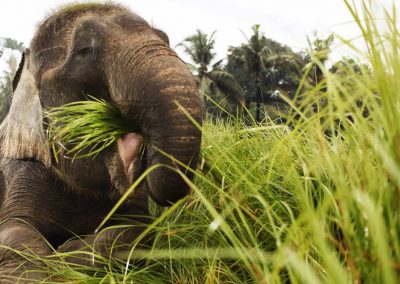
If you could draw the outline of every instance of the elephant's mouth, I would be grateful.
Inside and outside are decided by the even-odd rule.
[[[134,169],[134,162],[138,159],[143,143],[143,138],[140,134],[134,133],[127,133],[118,139],[117,143],[118,147],[118,151],[124,166],[125,174],[129,180],[132,176]]]

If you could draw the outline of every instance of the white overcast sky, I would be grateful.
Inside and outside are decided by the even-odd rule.
[[[196,0],[122,0],[117,2],[124,4],[143,17],[155,26],[163,30],[169,35],[172,47],[199,29],[208,34],[216,30],[216,50],[218,54],[217,59],[224,57],[229,46],[238,46],[246,40],[243,34],[250,35],[252,25],[259,24],[266,36],[285,44],[297,50],[307,48],[306,36],[318,31],[321,36],[326,36],[331,32],[335,32],[349,39],[360,35],[343,0]],[[34,33],[36,24],[54,9],[63,4],[70,2],[63,0],[0,0],[0,37],[11,37],[28,44]],[[375,0],[376,8],[381,5],[389,5],[394,0]],[[339,48],[334,56],[338,58],[347,51]],[[0,60],[0,70],[4,63],[7,54]],[[178,53],[183,54],[178,48]],[[359,2],[363,0],[353,0]],[[336,45],[340,45],[337,40]]]

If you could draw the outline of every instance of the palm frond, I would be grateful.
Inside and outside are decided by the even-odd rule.
[[[185,53],[189,55],[191,59],[198,67],[198,73],[201,74],[207,72],[207,68],[214,58],[217,53],[213,52],[215,45],[215,31],[209,36],[201,31],[202,30],[197,30],[195,34],[186,38],[182,42],[177,45],[177,47],[182,47]]]
[[[228,72],[224,71],[213,71],[208,74],[208,75],[212,80],[218,88],[227,98],[229,100],[239,105],[244,105],[244,99],[245,95],[244,91],[237,81],[233,75]]]

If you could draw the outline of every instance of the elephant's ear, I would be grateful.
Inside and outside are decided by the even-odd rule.
[[[21,75],[25,62],[25,52],[22,53],[21,61],[20,61],[18,69],[13,79],[12,86],[13,93],[15,91],[18,85],[20,78],[21,80]]]
[[[34,158],[49,166],[51,162],[49,146],[43,129],[43,125],[42,109],[39,96],[39,92],[32,74],[28,69],[28,60],[26,52],[23,61],[17,73],[18,79],[14,81],[14,91],[10,109],[8,114],[0,126],[0,152],[3,157],[20,159],[29,158]]]

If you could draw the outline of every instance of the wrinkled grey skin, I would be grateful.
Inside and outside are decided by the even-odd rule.
[[[201,124],[200,104],[195,82],[185,65],[168,45],[168,37],[162,32],[153,28],[141,18],[124,8],[114,5],[91,4],[59,10],[41,24],[24,56],[14,82],[14,92],[10,112],[0,127],[1,144],[0,173],[0,244],[24,251],[31,251],[41,256],[51,255],[53,249],[65,252],[84,248],[86,243],[93,246],[97,252],[107,257],[127,248],[150,222],[148,207],[148,196],[160,205],[167,206],[177,201],[189,192],[188,181],[194,176],[186,167],[194,169],[198,159],[201,137],[201,132],[181,109],[186,110],[197,123]],[[60,155],[58,164],[51,154],[45,136],[46,127],[41,110],[85,99],[85,93],[104,99],[116,105],[127,120],[131,121],[133,133],[127,135],[93,159],[69,160]],[[124,229],[111,229],[95,234],[94,230],[117,201],[145,169],[158,164],[165,165],[152,171],[116,213],[131,216],[122,220],[114,219],[106,225],[130,225]],[[0,275],[18,275],[25,271],[28,276],[40,279],[46,275],[39,273],[26,272],[37,265],[24,260],[6,249],[0,247]],[[89,259],[70,258],[71,261],[91,265],[99,265],[95,260]],[[144,155],[137,155],[139,146],[143,140],[146,147]],[[139,244],[151,245],[151,236],[147,236]],[[67,241],[74,236],[81,236],[83,240],[78,239]],[[170,159],[165,153],[175,158]]]

